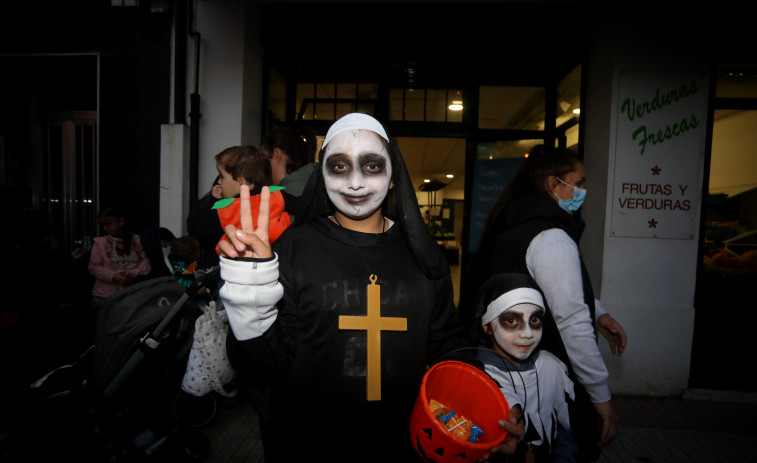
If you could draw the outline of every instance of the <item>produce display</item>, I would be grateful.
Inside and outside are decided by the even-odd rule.
[[[705,251],[704,260],[705,271],[733,274],[757,274],[757,250],[747,250],[740,254],[725,246],[723,247],[714,247]]]

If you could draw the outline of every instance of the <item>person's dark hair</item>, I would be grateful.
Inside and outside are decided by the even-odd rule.
[[[263,140],[261,144],[261,149],[271,154],[275,148],[278,148],[287,155],[286,171],[288,175],[301,167],[314,161],[317,148],[317,139],[315,133],[310,127],[303,125],[285,126],[274,128]]]
[[[206,210],[211,208],[218,200],[217,198],[213,197],[212,192],[213,188],[218,184],[222,176],[219,173],[215,178],[210,188],[198,201],[195,208],[199,210]]]
[[[172,241],[171,245],[169,258],[177,260],[181,260],[187,263],[190,263],[200,258],[200,245],[198,240],[194,237],[190,235],[185,235]]]
[[[528,195],[534,192],[545,191],[546,180],[552,175],[562,179],[567,173],[574,170],[577,163],[581,162],[580,157],[570,149],[562,148],[551,148],[544,145],[536,145],[529,151],[528,156],[522,163],[507,186],[500,195],[490,211],[487,220],[486,228],[488,229],[494,226],[500,214],[508,204],[514,200]]]
[[[250,192],[251,195],[259,194],[263,186],[267,186],[272,184],[272,173],[270,164],[264,155],[254,146],[247,145],[245,146],[235,146],[227,148],[215,156],[216,163],[220,166],[235,179],[240,178],[244,178],[251,187]]]
[[[103,209],[98,216],[98,220],[105,218],[112,218],[117,220],[124,219],[124,224],[122,228],[122,238],[124,246],[124,251],[128,254],[130,251],[133,237],[133,233],[131,228],[129,219],[130,215],[129,212],[125,206],[120,204],[111,204]]]

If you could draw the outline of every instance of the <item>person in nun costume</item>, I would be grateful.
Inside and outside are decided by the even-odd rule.
[[[390,461],[418,461],[408,429],[410,415],[427,367],[444,360],[460,360],[483,368],[467,340],[455,306],[450,271],[443,254],[423,222],[415,192],[399,149],[376,118],[355,112],[336,121],[327,132],[319,156],[320,167],[310,177],[301,196],[294,223],[270,246],[265,215],[267,188],[262,191],[257,230],[253,228],[244,188],[241,194],[242,231],[229,226],[221,250],[221,276],[225,282],[220,292],[231,328],[227,344],[229,358],[241,380],[256,387],[271,387],[263,440],[266,463],[281,461],[377,462]],[[514,437],[491,452],[513,451],[524,427],[511,416],[499,424]]]
[[[575,461],[577,446],[570,430],[569,403],[575,398],[573,384],[569,377],[566,365],[550,352],[539,349],[542,333],[542,323],[546,308],[541,291],[529,275],[514,273],[503,273],[494,275],[485,281],[478,292],[476,314],[480,319],[482,348],[477,351],[477,357],[485,364],[485,370],[498,384],[511,408],[520,407],[525,421],[525,432],[513,456],[498,455],[490,461],[525,462],[555,462],[566,463]]]

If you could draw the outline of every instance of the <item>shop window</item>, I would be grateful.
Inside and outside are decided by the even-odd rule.
[[[526,157],[530,149],[536,145],[544,143],[544,139],[532,139],[528,140],[496,141],[478,143],[476,149],[477,149],[476,160],[514,159],[522,159]]]
[[[330,82],[317,82],[315,83],[297,83],[296,105],[298,112],[302,114],[302,120],[322,120],[326,121],[335,120],[347,114],[354,112],[360,112],[373,115],[377,98],[377,83],[353,82],[340,83]]]
[[[273,119],[275,120],[282,121],[286,120],[286,81],[282,74],[272,67],[269,73],[268,96],[268,108]]]
[[[399,121],[440,122],[462,122],[463,106],[463,92],[458,89],[398,89],[390,89],[390,120]]]
[[[425,114],[425,101],[426,92],[422,89],[407,89],[405,92],[403,118],[400,120],[409,121],[423,121]]]
[[[538,130],[544,130],[545,122],[544,118],[546,105],[545,94],[545,88],[541,87],[507,86],[480,86],[478,127],[482,129]]]
[[[336,105],[335,102],[335,97],[336,83],[316,83],[316,90],[315,120],[333,120],[337,119],[335,112]]]
[[[315,100],[315,83],[297,83],[296,100],[296,107],[300,114],[303,120],[314,120]]]
[[[716,98],[744,98],[753,99],[757,98],[757,65],[751,65],[747,66],[742,65],[738,66],[720,66],[716,89]]]
[[[578,136],[579,132],[578,127],[581,96],[580,92],[581,88],[581,68],[579,65],[561,81],[557,84],[557,99],[555,127],[560,128],[565,135],[567,148],[578,144]]]

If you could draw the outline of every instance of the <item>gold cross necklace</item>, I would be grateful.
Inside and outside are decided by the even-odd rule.
[[[396,317],[382,317],[380,311],[380,285],[376,284],[378,278],[375,272],[371,273],[369,268],[352,239],[347,235],[360,259],[370,274],[369,279],[370,283],[367,287],[367,316],[347,316],[343,315],[339,317],[339,330],[367,330],[367,372],[366,379],[367,383],[366,400],[371,401],[381,400],[381,332],[385,330],[394,331],[407,331],[407,319]],[[376,270],[380,262],[384,236],[380,236],[380,242]],[[386,220],[382,215],[382,235],[385,231]],[[342,228],[335,214],[333,217],[335,222]]]

